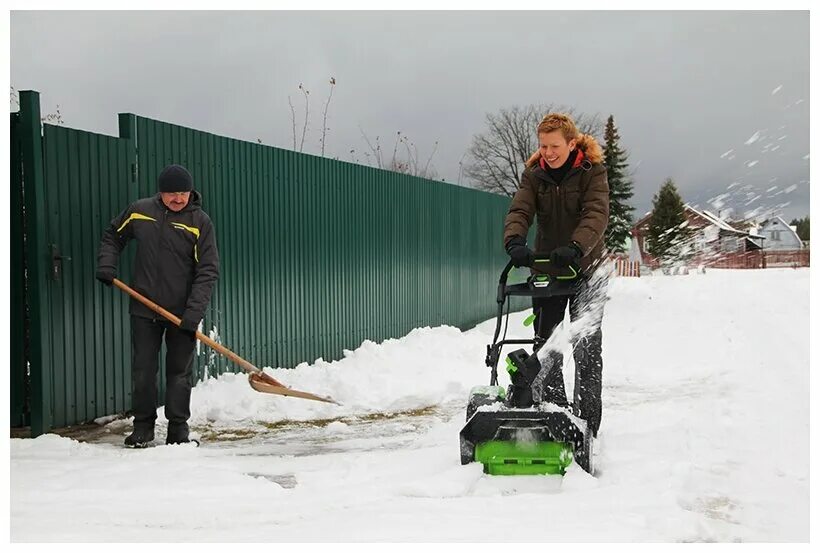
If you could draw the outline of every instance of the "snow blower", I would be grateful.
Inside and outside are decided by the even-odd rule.
[[[496,326],[492,343],[487,346],[486,365],[491,369],[490,386],[475,386],[470,393],[466,413],[467,422],[460,433],[461,463],[481,462],[485,473],[493,475],[521,475],[564,474],[573,459],[585,471],[592,473],[591,437],[588,433],[586,421],[579,417],[576,410],[578,386],[576,386],[576,399],[570,408],[543,401],[533,389],[539,373],[551,370],[538,359],[538,351],[544,346],[543,339],[506,339],[506,329],[509,317],[509,298],[514,296],[545,297],[575,294],[580,278],[576,267],[558,269],[552,266],[543,254],[535,254],[533,273],[524,283],[508,285],[506,280],[513,266],[510,261],[500,276],[496,301],[498,305]],[[535,347],[532,353],[520,348],[506,355],[506,366],[511,382],[507,390],[498,385],[498,362],[504,345],[520,345],[531,344]],[[499,342],[505,303],[507,307],[504,334]],[[529,316],[524,325],[531,324],[534,316]]]

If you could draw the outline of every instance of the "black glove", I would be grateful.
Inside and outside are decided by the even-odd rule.
[[[179,324],[180,329],[192,335],[195,335],[200,321],[197,318],[193,317],[187,313],[184,313],[181,319],[180,326]]]
[[[507,253],[510,257],[515,267],[530,266],[532,265],[534,257],[533,252],[527,247],[525,238],[519,236],[515,236],[506,243],[505,248]]]
[[[583,255],[581,248],[580,248],[575,242],[571,242],[568,246],[559,247],[553,250],[550,255],[550,262],[557,267],[566,267],[572,264],[577,264]]]
[[[117,275],[115,270],[107,268],[98,268],[96,272],[95,278],[99,281],[107,286],[112,286],[113,280]]]

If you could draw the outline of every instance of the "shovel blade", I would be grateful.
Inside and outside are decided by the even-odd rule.
[[[261,373],[253,373],[249,374],[249,383],[252,388],[259,392],[306,399],[338,405],[341,405],[333,399],[316,395],[311,393],[292,389],[285,386],[266,374]]]

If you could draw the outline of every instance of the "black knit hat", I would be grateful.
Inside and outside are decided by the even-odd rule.
[[[158,178],[158,188],[160,192],[187,192],[193,190],[193,180],[191,174],[182,166],[175,163],[164,168]]]

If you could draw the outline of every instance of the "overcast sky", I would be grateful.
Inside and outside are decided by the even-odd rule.
[[[322,108],[332,75],[337,81],[328,116],[327,155],[351,161],[350,150],[367,151],[360,128],[373,139],[379,134],[390,149],[397,130],[415,141],[424,160],[440,142],[432,162],[441,177],[454,183],[473,135],[484,130],[484,114],[517,104],[544,103],[567,104],[584,113],[613,114],[634,172],[636,217],[651,209],[651,199],[666,177],[673,177],[685,201],[715,210],[724,204],[743,210],[778,208],[787,219],[809,214],[809,12],[54,12],[11,13],[11,85],[18,90],[39,90],[44,114],[59,106],[66,126],[117,135],[117,113],[128,112],[219,134],[281,147],[292,147],[290,95],[301,120],[303,105],[298,86],[302,82],[311,92],[311,124],[304,151],[318,154]]]

